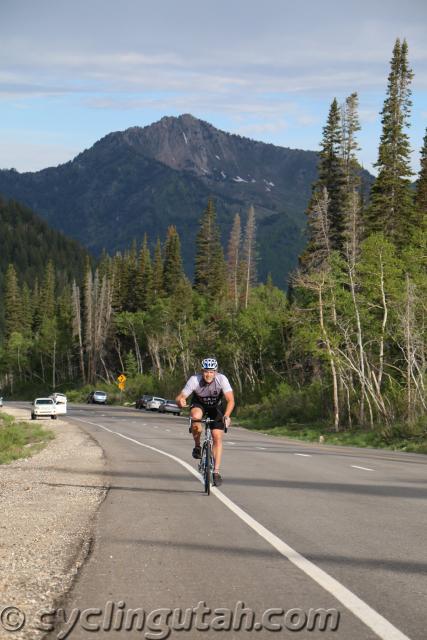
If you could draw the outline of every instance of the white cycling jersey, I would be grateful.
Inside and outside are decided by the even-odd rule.
[[[192,375],[187,382],[181,393],[187,398],[191,394],[193,393],[193,400],[207,406],[213,406],[219,404],[224,394],[233,390],[227,377],[221,373],[217,373],[214,379],[209,384],[205,381],[202,374]]]

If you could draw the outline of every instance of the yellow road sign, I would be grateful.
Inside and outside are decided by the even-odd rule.
[[[123,374],[122,374],[118,376],[118,379],[117,377],[119,383],[124,383],[126,380],[126,376]]]
[[[121,391],[123,391],[125,388],[125,382],[119,382],[118,386]]]

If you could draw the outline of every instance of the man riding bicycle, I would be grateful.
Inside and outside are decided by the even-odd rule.
[[[215,358],[205,358],[202,362],[202,368],[201,373],[190,377],[183,389],[176,399],[177,404],[182,408],[187,406],[187,398],[192,394],[190,409],[190,417],[197,422],[192,422],[192,434],[194,439],[193,458],[201,459],[201,450],[200,441],[202,430],[202,423],[197,421],[206,416],[216,421],[211,427],[213,442],[213,453],[215,461],[213,478],[215,486],[221,486],[222,478],[219,472],[222,455],[222,445],[224,429],[229,427],[231,423],[230,416],[235,406],[233,390],[226,376],[217,372],[218,364]],[[227,403],[223,412],[223,402],[224,398]]]

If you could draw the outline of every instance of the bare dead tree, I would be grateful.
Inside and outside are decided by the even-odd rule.
[[[79,360],[81,377],[84,385],[86,381],[84,359],[84,353],[82,333],[82,319],[81,314],[80,293],[81,292],[74,279],[72,287],[72,325],[73,337],[77,339],[79,355]]]
[[[256,227],[254,206],[251,206],[248,211],[248,215],[244,233],[243,248],[243,263],[244,267],[243,272],[243,296],[244,306],[246,309],[248,305],[250,289],[255,285],[257,280],[256,265]]]
[[[331,287],[329,281],[330,273],[328,265],[324,265],[324,270],[310,273],[304,273],[300,271],[294,276],[293,281],[294,285],[315,293],[317,300],[317,312],[321,338],[327,354],[331,373],[333,393],[334,428],[338,432],[340,428],[340,420],[339,383],[339,377],[337,363],[337,355],[331,341],[325,319],[325,303],[324,296],[326,291],[330,291]]]

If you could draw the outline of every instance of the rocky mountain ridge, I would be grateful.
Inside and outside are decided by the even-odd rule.
[[[0,194],[23,202],[45,218],[51,225],[83,243],[92,253],[99,254],[103,248],[110,252],[127,248],[135,237],[139,243],[146,232],[153,245],[158,235],[163,238],[168,225],[175,224],[181,236],[184,262],[187,271],[191,276],[198,221],[210,196],[214,198],[225,247],[235,213],[241,213],[243,220],[250,205],[254,204],[258,226],[259,273],[262,280],[270,273],[278,286],[284,286],[289,270],[295,266],[298,254],[304,243],[305,211],[316,175],[317,156],[315,152],[283,148],[224,132],[186,113],[178,117],[165,117],[151,125],[108,134],[68,163],[33,173],[19,173],[13,170],[0,170]]]

